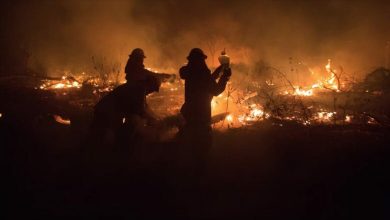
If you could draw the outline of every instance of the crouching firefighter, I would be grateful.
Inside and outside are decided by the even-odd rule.
[[[119,86],[99,101],[94,108],[94,114],[91,128],[93,136],[99,145],[109,145],[119,147],[131,148],[138,144],[141,144],[144,140],[143,135],[147,125],[155,124],[157,120],[155,116],[149,108],[146,101],[146,96],[151,93],[158,92],[163,79],[173,77],[168,74],[161,74],[152,72],[145,69],[143,65],[143,61],[145,57],[144,53],[142,49],[137,48],[133,50],[125,69],[126,75],[126,83]]]

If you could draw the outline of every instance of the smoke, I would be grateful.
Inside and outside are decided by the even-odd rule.
[[[52,1],[40,0],[38,1],[20,1],[8,4],[5,15],[7,17],[6,30],[2,35],[12,45],[22,45],[28,49],[31,55],[29,65],[33,68],[52,74],[56,71],[66,70],[75,71],[85,71],[92,67],[91,57],[105,57],[106,62],[120,62],[123,67],[131,50],[137,47],[144,48],[147,57],[146,66],[175,71],[183,64],[190,49],[194,47],[201,47],[209,57],[208,62],[211,66],[217,65],[217,55],[225,47],[233,62],[251,64],[263,60],[281,69],[289,69],[289,57],[311,66],[324,66],[329,58],[351,73],[366,72],[375,67],[384,65],[386,44],[390,39],[390,4],[378,1],[339,1],[335,0],[321,1],[276,1],[266,0],[262,1],[252,0],[242,1],[226,0],[208,1],[204,0],[192,1],[169,0],[165,1],[140,0],[126,1],[114,1],[102,0],[96,1],[56,0]]]

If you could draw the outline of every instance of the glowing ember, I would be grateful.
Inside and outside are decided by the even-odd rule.
[[[328,73],[332,72],[331,71],[331,59],[328,59],[328,62],[326,66],[325,67]]]
[[[333,119],[336,114],[336,112],[329,112],[323,111],[321,112],[317,112],[317,115],[313,118],[316,120],[320,122],[329,122]]]
[[[269,118],[270,116],[270,115],[264,112],[258,104],[253,104],[249,106],[249,110],[250,110],[248,113],[242,114],[237,117],[238,121],[243,125],[245,125],[249,122],[260,121],[264,119],[265,118]]]
[[[233,122],[233,116],[229,114],[229,115],[226,116],[226,120],[229,122]]]
[[[274,84],[272,81],[268,80],[265,81],[268,86],[273,86]]]
[[[369,116],[368,119],[367,123],[373,125],[379,124],[378,123],[374,118]]]
[[[70,125],[71,123],[71,121],[67,119],[65,119],[58,115],[53,115],[54,118],[56,122],[61,123],[59,124]]]
[[[353,117],[354,116],[348,115],[345,116],[345,121],[346,123],[350,123]]]
[[[295,87],[294,95],[303,96],[312,96],[313,94],[313,89],[305,90],[304,90],[299,87]]]
[[[258,118],[263,117],[264,113],[262,110],[258,109],[254,108],[256,109],[252,109],[250,113],[251,118]]]

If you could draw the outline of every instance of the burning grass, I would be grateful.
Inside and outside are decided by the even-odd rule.
[[[248,126],[256,122],[267,120],[292,121],[308,126],[318,124],[385,124],[389,122],[387,112],[381,112],[376,102],[382,102],[383,94],[358,91],[350,84],[342,68],[338,70],[332,69],[330,58],[323,69],[327,76],[315,80],[311,85],[301,86],[289,80],[286,74],[273,67],[268,67],[268,71],[272,72],[272,78],[263,81],[250,78],[240,78],[241,73],[235,73],[224,92],[212,100],[212,114],[218,117],[213,126],[217,129],[235,128]],[[43,80],[42,84],[36,89],[52,91],[65,99],[74,106],[87,108],[91,111],[92,106],[103,96],[114,88],[117,84],[112,81],[103,81],[98,77],[89,76],[85,72],[74,76],[69,73],[58,79]],[[147,97],[149,105],[159,117],[164,118],[178,115],[184,99],[184,83],[180,80],[163,83],[159,93],[152,94]],[[56,118],[57,122],[68,125],[72,122],[65,122]],[[55,113],[52,114],[63,117]]]

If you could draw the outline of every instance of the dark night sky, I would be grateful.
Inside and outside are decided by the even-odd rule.
[[[49,72],[55,69],[69,69],[80,70],[91,64],[90,56],[105,56],[109,59],[125,62],[130,49],[137,47],[144,48],[148,57],[147,64],[151,66],[165,68],[171,67],[175,69],[183,63],[188,52],[193,47],[201,47],[210,55],[208,44],[212,44],[218,51],[226,47],[234,62],[245,62],[249,64],[261,59],[281,68],[287,63],[290,56],[313,65],[322,65],[329,57],[351,71],[365,71],[376,66],[384,65],[385,43],[390,40],[390,3],[385,1],[342,1],[338,0],[318,1],[276,1],[266,0],[262,1],[250,0],[236,1],[232,0],[220,1],[186,1],[174,0],[158,1],[146,0],[118,1],[54,0],[50,1],[38,0],[36,1],[13,1],[5,4],[2,10],[2,47],[9,51],[21,44],[26,46],[32,55],[30,63],[31,67],[42,66]]]

